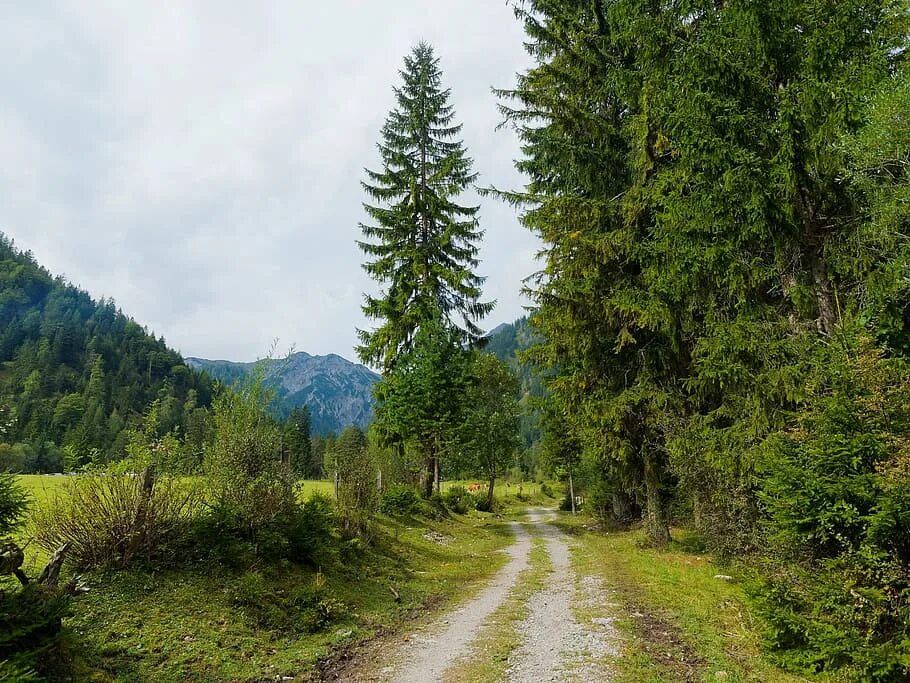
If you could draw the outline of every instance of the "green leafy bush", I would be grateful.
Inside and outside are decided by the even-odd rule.
[[[545,482],[541,482],[540,487],[541,494],[549,498],[554,498],[556,497],[553,491],[551,486]]]
[[[443,492],[442,497],[442,502],[448,510],[457,514],[465,514],[471,509],[475,508],[476,502],[474,498],[467,490],[464,486],[457,485],[450,487]]]
[[[766,445],[766,470],[762,500],[769,515],[766,530],[770,550],[760,565],[761,575],[752,583],[750,592],[767,625],[766,639],[782,663],[791,668],[809,672],[837,670],[841,680],[884,682],[905,681],[910,671],[910,527],[910,426],[905,408],[910,402],[907,364],[900,360],[886,360],[861,342],[854,348],[832,349],[811,383],[811,402],[793,430],[772,437]]]
[[[416,490],[411,486],[404,484],[396,484],[391,486],[383,493],[380,506],[382,512],[389,515],[396,515],[401,516],[414,514],[420,511],[421,507],[421,500]]]

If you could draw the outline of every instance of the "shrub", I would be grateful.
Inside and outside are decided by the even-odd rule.
[[[314,566],[326,566],[335,556],[336,551],[335,534],[335,520],[332,500],[328,496],[315,492],[303,503],[296,507],[286,521],[284,533],[288,541],[289,559],[299,562],[304,562]]]
[[[545,482],[541,482],[540,487],[541,494],[549,498],[554,498],[556,497],[552,489],[549,484]]]
[[[268,413],[269,398],[262,386],[262,379],[259,375],[249,385],[238,385],[221,393],[215,401],[213,408],[213,440],[205,449],[204,467],[212,486],[213,507],[219,524],[258,547],[269,545],[270,538],[259,539],[260,531],[270,537],[276,519],[288,514],[295,504],[293,474],[289,466],[282,462],[282,429]]]
[[[476,503],[474,497],[469,493],[465,487],[458,485],[448,488],[442,495],[442,501],[446,508],[457,514],[466,514],[469,510],[474,508]]]
[[[500,507],[500,503],[496,498],[488,499],[486,495],[475,496],[474,506],[477,511],[490,513],[495,512]]]
[[[68,614],[69,598],[62,592],[45,588],[33,583],[19,589],[11,590],[0,590],[0,662],[8,662],[5,666],[0,666],[0,674],[11,673],[9,680],[20,681],[11,672],[27,672],[31,669],[40,670],[48,651],[56,642],[62,618]]]
[[[28,497],[24,490],[16,484],[15,479],[10,475],[0,473],[0,541],[6,535],[18,527],[21,523],[22,516],[27,508]]]
[[[411,486],[404,484],[395,484],[387,489],[382,496],[380,508],[383,513],[390,515],[407,515],[417,513],[421,507],[421,500],[416,490]]]
[[[337,505],[346,531],[364,532],[369,518],[375,510],[379,501],[377,482],[377,468],[365,434],[357,427],[349,427],[342,432],[335,445],[333,451],[338,479],[338,488]]]
[[[73,477],[64,483],[63,490],[49,504],[35,511],[29,528],[40,547],[51,552],[66,543],[70,544],[69,558],[80,568],[103,567],[123,567],[136,560],[149,561],[171,561],[185,542],[197,506],[198,498],[193,487],[169,477],[164,477],[150,484],[144,476],[94,473]]]

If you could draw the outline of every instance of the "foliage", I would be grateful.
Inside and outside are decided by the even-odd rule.
[[[311,421],[309,409],[305,406],[293,408],[285,423],[283,445],[292,469],[296,475],[302,478],[319,478],[322,473],[322,459],[314,460],[312,455],[311,438]]]
[[[449,101],[450,91],[442,88],[439,61],[430,45],[422,42],[405,58],[401,86],[394,89],[396,104],[383,125],[379,146],[383,167],[381,171],[368,171],[364,189],[379,205],[365,205],[366,212],[376,224],[360,224],[365,240],[357,243],[370,260],[363,265],[367,273],[385,288],[379,297],[366,295],[363,310],[369,319],[380,321],[377,330],[359,332],[361,343],[357,353],[364,362],[381,366],[386,373],[394,368],[401,354],[410,349],[421,326],[428,321],[441,321],[460,343],[476,341],[482,333],[475,322],[492,310],[493,304],[479,302],[484,279],[472,271],[478,266],[476,242],[482,237],[478,225],[478,208],[458,205],[458,198],[477,179],[462,141],[456,139],[462,126],[453,124],[455,113]]]
[[[456,440],[455,431],[461,420],[464,393],[469,370],[469,355],[457,342],[457,337],[436,320],[430,320],[418,330],[412,348],[400,357],[394,372],[384,378],[376,387],[376,427],[384,443],[397,445],[402,449],[409,445],[416,445],[425,460],[424,481],[424,495],[429,498],[434,487],[435,473],[443,456]]]
[[[61,619],[69,614],[69,598],[58,591],[52,591],[33,583],[27,586],[10,590],[0,587],[0,664],[0,681],[7,673],[12,681],[29,680],[29,677],[15,678],[16,674],[48,668],[46,658],[49,650],[55,645],[60,627]]]
[[[907,17],[905,3],[802,0],[755,3],[644,3],[634,0],[583,3],[529,0],[515,3],[535,63],[504,96],[503,111],[523,139],[525,158],[517,165],[528,177],[527,191],[501,194],[523,208],[523,222],[543,239],[543,269],[530,288],[538,306],[531,322],[544,338],[526,356],[548,371],[544,451],[580,456],[598,482],[599,508],[622,507],[622,494],[643,507],[651,542],[667,546],[670,510],[692,515],[710,549],[731,556],[753,554],[780,604],[766,605],[783,656],[798,667],[833,670],[865,681],[905,678],[902,532],[908,501],[883,484],[887,472],[901,471],[907,401],[892,395],[887,427],[859,408],[864,398],[886,393],[873,377],[898,377],[907,342],[908,205],[907,198]]]
[[[11,475],[0,473],[0,540],[20,525],[25,511],[28,505],[28,496]]]
[[[70,546],[68,557],[80,568],[124,567],[137,562],[175,562],[185,548],[188,531],[198,507],[198,494],[190,484],[167,476],[158,478],[151,488],[146,488],[147,479],[137,473],[94,472],[69,478],[54,498],[34,511],[30,518],[30,531],[39,546],[51,553],[67,542]]]
[[[906,381],[910,366],[904,359],[884,359],[868,338],[845,336],[826,350],[827,362],[816,368],[809,386],[811,407],[800,414],[794,429],[769,441],[763,500],[768,512],[767,530],[773,549],[763,567],[765,571],[754,587],[754,595],[769,625],[768,638],[784,662],[803,670],[842,668],[857,680],[894,681],[903,679],[910,654],[910,625],[905,597],[910,589],[910,469],[910,388]]]
[[[378,469],[367,441],[366,435],[357,427],[349,427],[342,432],[334,446],[333,453],[337,469],[337,506],[346,528],[363,531],[367,521],[378,506],[379,496],[377,481]]]
[[[260,376],[248,382],[236,385],[232,391],[224,391],[216,397],[213,408],[213,437],[205,452],[204,469],[210,480],[213,512],[227,527],[232,527],[246,539],[256,543],[260,534],[278,518],[289,513],[294,504],[294,478],[292,470],[282,458],[282,428],[267,411],[269,400]]]
[[[160,401],[161,435],[176,429],[191,435],[192,427],[211,400],[212,382],[188,368],[179,355],[119,311],[112,300],[93,301],[87,294],[41,268],[30,253],[18,251],[12,241],[0,234],[0,360],[6,368],[0,380],[0,413],[6,413],[10,424],[3,424],[3,439],[12,444],[23,444],[17,469],[29,472],[62,470],[61,449],[70,445],[77,455],[75,466],[85,465],[92,450],[97,450],[105,460],[119,459],[132,416],[143,413],[154,400]]]
[[[420,497],[414,487],[406,484],[395,484],[385,489],[382,494],[380,506],[381,511],[386,514],[399,516],[412,515],[418,512],[421,507]]]
[[[442,494],[442,501],[447,509],[457,514],[465,514],[470,510],[475,508],[476,504],[474,496],[463,486],[459,485],[455,485],[447,488]]]
[[[489,483],[486,508],[492,508],[495,481],[516,459],[516,454],[520,445],[518,392],[519,388],[518,378],[506,364],[491,355],[475,353],[472,358],[457,431],[457,446],[460,457],[486,476]]]

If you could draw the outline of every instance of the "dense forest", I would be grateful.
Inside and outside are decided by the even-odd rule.
[[[651,544],[667,547],[672,523],[688,522],[700,531],[706,549],[754,568],[753,596],[767,627],[768,644],[788,666],[803,672],[834,669],[861,680],[903,680],[910,651],[907,597],[910,586],[910,357],[910,149],[907,4],[861,0],[722,3],[568,2],[534,1],[516,3],[536,65],[501,95],[503,112],[523,139],[527,188],[500,194],[523,209],[523,222],[545,241],[544,270],[528,288],[539,307],[531,322],[544,338],[530,354],[549,373],[544,439],[555,458],[587,467],[594,482],[590,497],[607,522],[622,526],[643,515]]]
[[[0,409],[4,417],[0,462],[0,470],[50,472],[71,471],[91,462],[105,463],[124,457],[130,427],[135,427],[154,402],[159,436],[177,430],[183,435],[190,458],[199,459],[206,428],[206,409],[212,402],[213,382],[186,366],[180,355],[120,311],[111,300],[94,301],[89,295],[38,265],[30,253],[20,252],[9,238],[0,234]]]

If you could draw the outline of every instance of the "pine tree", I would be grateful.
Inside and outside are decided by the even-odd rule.
[[[459,196],[471,187],[477,177],[459,134],[449,90],[441,86],[442,73],[432,47],[422,42],[405,58],[401,86],[394,89],[398,106],[387,117],[378,146],[383,166],[381,171],[368,171],[364,189],[377,204],[364,206],[373,223],[360,225],[366,240],[357,243],[370,259],[363,268],[384,287],[380,297],[366,295],[363,310],[367,317],[380,323],[373,331],[360,330],[359,355],[362,361],[391,371],[401,353],[409,348],[420,325],[441,315],[446,325],[457,332],[462,342],[476,341],[482,332],[476,323],[493,308],[493,303],[480,302],[483,279],[473,271],[478,265],[476,244],[482,234],[478,226],[478,207],[458,204]]]

